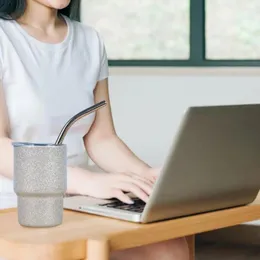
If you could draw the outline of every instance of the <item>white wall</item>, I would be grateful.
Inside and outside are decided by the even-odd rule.
[[[206,73],[195,73],[190,70],[190,73],[181,73],[181,75],[158,75],[154,74],[142,76],[143,75],[122,75],[112,76],[110,80],[110,90],[112,107],[115,123],[118,133],[135,152],[143,159],[153,165],[158,165],[162,164],[181,119],[184,112],[187,107],[193,105],[204,105],[235,104],[260,102],[260,76],[249,75],[239,76],[224,75],[220,73],[213,73],[209,77]]]
[[[118,70],[112,69],[110,81],[110,91],[113,114],[117,131],[121,138],[143,159],[154,166],[162,164],[184,111],[189,105],[202,105],[235,104],[260,102],[260,70],[233,70],[226,74],[226,70],[216,71],[213,69],[209,71],[204,69],[172,70],[167,70],[167,72],[159,70],[148,70],[136,69],[129,73],[122,68],[118,74]],[[7,192],[12,191],[12,184],[0,183],[0,191]]]

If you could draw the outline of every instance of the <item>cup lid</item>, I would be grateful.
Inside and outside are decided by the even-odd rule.
[[[62,145],[57,145],[50,143],[38,143],[22,142],[12,142],[12,145],[15,147],[29,146],[30,147],[47,147],[60,146]]]

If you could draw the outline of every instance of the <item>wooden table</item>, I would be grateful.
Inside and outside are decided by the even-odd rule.
[[[10,260],[108,260],[110,252],[113,250],[125,249],[186,236],[189,237],[189,244],[191,251],[191,259],[194,259],[194,235],[199,233],[237,225],[242,223],[260,219],[260,203],[254,203],[252,205],[187,217],[151,224],[139,225],[117,220],[68,211],[65,211],[64,221],[63,225],[54,228],[44,229],[23,228],[18,223],[16,209],[0,210],[0,257]]]

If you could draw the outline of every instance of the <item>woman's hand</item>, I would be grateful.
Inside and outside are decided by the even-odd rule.
[[[74,185],[77,185],[76,189],[76,193],[82,195],[86,195],[97,198],[104,199],[116,198],[125,203],[134,203],[130,198],[125,192],[130,192],[144,201],[147,202],[148,198],[152,191],[153,183],[148,179],[144,177],[131,173],[90,173],[80,169],[78,169],[75,177],[78,179],[74,179]]]
[[[148,168],[145,170],[140,174],[138,175],[141,176],[153,182],[154,183],[156,181],[160,174],[162,169],[162,167],[159,167],[155,168]]]

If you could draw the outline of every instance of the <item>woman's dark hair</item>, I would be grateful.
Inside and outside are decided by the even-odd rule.
[[[8,20],[12,19],[16,19],[23,15],[26,8],[26,0],[0,0],[0,19],[4,19]],[[80,1],[82,0],[71,0],[71,3],[66,8],[59,10],[59,13],[64,15],[74,20],[80,21]]]

